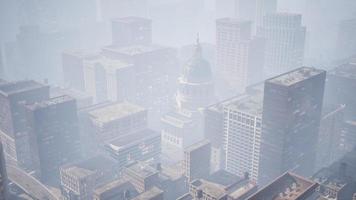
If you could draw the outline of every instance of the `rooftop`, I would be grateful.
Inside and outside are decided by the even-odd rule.
[[[107,71],[111,71],[118,70],[123,68],[132,67],[133,65],[128,63],[121,60],[110,58],[103,56],[98,56],[90,59],[85,59],[84,63],[87,65],[92,66],[97,66],[97,65],[101,66],[107,70]]]
[[[346,64],[343,64],[335,68],[328,72],[329,75],[342,77],[350,79],[356,79],[356,61]]]
[[[71,97],[66,95],[62,95],[57,97],[51,98],[48,100],[43,101],[39,102],[36,102],[32,104],[27,104],[26,107],[31,110],[35,110],[44,108],[58,104],[61,104],[66,102],[75,101],[75,99]]]
[[[97,56],[97,53],[93,52],[89,52],[84,50],[76,49],[68,49],[70,50],[66,50],[62,53],[65,54],[75,56],[82,59],[86,58],[93,57]]]
[[[228,187],[240,182],[245,179],[240,177],[225,170],[219,170],[215,172],[205,179],[208,181],[209,181],[220,184],[221,185]]]
[[[105,195],[105,193],[111,193],[112,191],[116,191],[121,189],[119,188],[130,188],[130,191],[136,191],[135,193],[137,194],[137,192],[134,187],[130,182],[124,179],[119,179],[117,180],[116,180],[98,187],[94,190],[94,194],[98,195],[99,196]],[[134,195],[136,194],[132,194],[130,195]]]
[[[261,93],[250,95],[246,95],[246,96],[239,99],[226,106],[227,109],[240,110],[238,111],[243,112],[252,115],[261,117],[262,116],[263,108],[263,92],[259,92]]]
[[[208,195],[218,199],[226,195],[227,195],[227,193],[224,186],[219,184],[204,180],[205,179],[198,179],[191,182],[191,185],[198,189],[202,190],[203,193],[210,194]]]
[[[137,105],[127,102],[122,102],[124,103],[119,103],[111,105],[106,106],[89,112],[92,118],[102,123],[107,123],[116,120],[124,118],[132,115],[138,113],[146,111],[146,109]]]
[[[225,17],[227,18],[221,18],[216,20],[217,23],[225,23],[237,25],[251,25],[252,22],[247,20],[243,20],[236,18],[231,18]]]
[[[144,192],[132,199],[133,200],[150,200],[158,196],[163,194],[163,192],[165,192],[160,189],[156,187],[152,187],[152,188]]]
[[[103,51],[111,52],[120,54],[128,56],[134,56],[147,53],[153,52],[159,50],[166,48],[158,45],[150,44],[152,45],[135,45],[124,47],[118,47],[114,45],[107,46],[103,48]]]
[[[187,152],[191,152],[196,150],[204,146],[209,145],[210,145],[210,141],[208,140],[204,140],[200,141],[185,148],[184,151]]]
[[[242,197],[243,196],[247,195],[258,187],[257,186],[255,183],[250,182],[246,184],[241,187],[240,187],[235,190],[230,192],[229,196],[233,198],[233,199],[237,199]]]
[[[190,115],[185,115],[185,113],[175,112],[171,112],[169,113],[168,113],[161,118],[161,121],[175,126],[180,128],[186,126],[184,125],[189,124],[193,122],[193,120]]]
[[[113,22],[128,23],[128,24],[140,22],[150,23],[151,21],[151,20],[146,18],[134,16],[127,16],[129,17],[116,18],[111,21]]]
[[[2,83],[0,86],[0,93],[7,96],[10,95],[32,90],[37,89],[44,87],[48,87],[38,82],[31,80],[24,80],[26,81],[10,82],[6,83]]]
[[[139,162],[139,161],[125,167],[124,171],[130,172],[135,174],[139,176],[140,177],[145,178],[159,173],[159,171],[155,168],[144,162]]]
[[[320,74],[325,73],[325,71],[319,69],[307,67],[302,67],[297,69],[286,73],[267,80],[266,81],[266,82],[280,85],[285,86],[290,86],[298,83],[308,79],[312,77]]]
[[[76,99],[84,99],[91,98],[91,96],[86,93],[82,91],[71,88],[52,87],[51,87],[50,89],[51,97],[54,97],[66,95],[70,96]]]
[[[122,136],[120,136],[108,142],[107,142],[106,146],[115,151],[116,152],[120,152],[120,150],[125,149],[131,146],[141,143],[141,142],[151,138],[160,137],[160,133],[157,132],[150,129],[146,129],[141,131],[140,131],[130,134]]]
[[[300,176],[287,172],[275,180],[271,183],[260,190],[256,193],[249,197],[248,200],[259,200],[263,199],[276,200],[296,200],[300,197],[307,193],[314,190],[318,185],[317,183]]]

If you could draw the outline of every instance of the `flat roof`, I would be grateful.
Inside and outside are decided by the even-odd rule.
[[[125,47],[120,47],[113,45],[107,46],[102,49],[105,51],[107,51],[117,53],[124,55],[130,56],[134,56],[142,54],[148,53],[167,48],[159,45],[152,44],[150,45],[133,45]]]
[[[121,187],[123,187],[127,188],[127,187],[131,188],[136,191],[134,188],[134,187],[128,180],[120,178],[121,179],[116,180],[106,184],[102,185],[98,187],[94,190],[94,194],[101,196],[107,192],[109,192],[109,193],[114,190],[116,190]]]
[[[79,100],[82,99],[93,98],[90,95],[82,91],[71,88],[52,87],[51,87],[50,90],[50,96],[52,97],[56,97],[60,96],[67,95]]]
[[[136,162],[132,164],[125,167],[124,171],[132,172],[134,173],[140,177],[145,178],[159,173],[159,171],[158,170],[147,163],[138,161],[136,161]]]
[[[12,82],[2,83],[0,86],[0,93],[7,96],[13,94],[20,93],[26,91],[28,91],[44,87],[48,87],[48,86],[32,80],[26,80],[22,81]]]
[[[155,197],[164,193],[164,191],[154,186],[150,189],[144,192],[132,199],[133,200],[150,200]]]
[[[356,60],[355,62],[351,62],[346,64],[343,64],[335,68],[328,72],[329,75],[337,76],[352,79],[356,79]]]
[[[134,16],[129,16],[127,17],[116,18],[112,19],[112,22],[129,23],[128,24],[139,22],[147,22],[149,23],[153,20],[146,18]]]
[[[90,111],[89,112],[90,116],[96,120],[102,123],[107,123],[116,120],[124,118],[132,115],[135,114],[146,111],[146,109],[138,105],[127,102],[122,102],[124,103],[118,103],[106,106]]]
[[[54,105],[63,103],[73,101],[75,101],[75,99],[67,95],[63,95],[61,96],[55,97],[48,100],[37,102],[31,104],[27,104],[26,107],[27,108],[31,110],[35,110],[45,108],[49,106],[53,106]]]
[[[107,146],[111,149],[117,152],[128,147],[135,145],[144,141],[148,139],[156,137],[160,137],[160,133],[150,129],[146,129],[144,130],[138,131],[134,133],[129,134],[122,136],[120,136],[106,143],[106,147]]]
[[[289,72],[288,72],[270,79],[266,80],[266,82],[280,85],[285,86],[290,86],[296,84],[300,82],[308,79],[314,76],[324,73],[326,73],[326,71],[319,69],[308,67],[302,67]]]
[[[260,92],[262,93],[251,95],[247,95],[243,98],[237,100],[226,106],[227,109],[231,109],[240,111],[245,113],[248,114],[260,117],[262,117],[263,107],[263,92]]]
[[[209,145],[210,145],[210,141],[208,140],[204,140],[200,141],[185,148],[184,151],[185,152],[191,152],[196,150],[204,146]]]
[[[251,25],[252,23],[252,21],[237,19],[239,18],[234,18],[224,17],[226,18],[221,18],[216,20],[217,23],[224,23],[238,25]]]
[[[263,199],[280,200],[296,200],[303,195],[313,190],[318,187],[318,183],[292,173],[287,172],[276,179],[271,183],[260,190],[247,199],[250,200],[259,200]]]
[[[184,125],[188,124],[193,122],[193,120],[190,115],[185,115],[184,113],[176,112],[172,112],[168,113],[161,118],[161,121],[177,127],[184,127]]]
[[[116,70],[125,68],[134,66],[131,64],[118,59],[115,59],[104,56],[98,56],[89,59],[85,59],[84,61],[85,65],[95,66],[98,65],[102,66],[104,68],[109,71],[110,70]]]
[[[213,197],[216,198],[220,198],[226,195],[227,195],[227,191],[225,190],[225,186],[219,184],[204,180],[205,179],[197,179],[193,181],[192,180],[191,185],[192,185],[197,188],[202,190],[204,193],[208,194]]]

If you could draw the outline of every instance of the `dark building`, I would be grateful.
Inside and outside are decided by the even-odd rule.
[[[112,43],[115,45],[119,46],[142,45],[148,45],[152,43],[152,21],[148,19],[139,17],[125,17],[123,18],[119,18],[112,20]]]
[[[246,199],[251,200],[257,200],[268,199],[275,200],[279,199],[288,200],[312,200],[317,199],[318,195],[317,188],[318,190],[318,183],[292,173],[287,172],[282,175],[254,194]]]
[[[353,150],[347,153],[340,159],[336,161],[327,167],[323,168],[316,173],[312,177],[315,182],[319,183],[320,187],[319,191],[321,199],[329,199],[346,200],[350,200],[355,198],[356,190],[356,146]]]
[[[326,104],[331,105],[336,104],[334,105],[342,104],[346,105],[345,112],[345,118],[352,120],[356,118],[356,96],[353,95],[356,88],[356,58],[347,63],[339,66],[329,71],[327,76],[325,98]]]
[[[263,105],[262,128],[259,171],[259,184],[263,185],[289,170],[307,176],[312,174],[314,169],[319,126],[321,117],[321,112],[323,101],[324,87],[326,72],[318,69],[306,67],[297,69],[265,81]]]
[[[187,178],[188,183],[193,180],[195,179],[208,177],[210,173],[210,165],[211,149],[211,145],[209,141],[208,140],[204,140],[200,142],[199,142],[188,147],[184,150],[184,164],[183,168],[185,172],[185,175]]]
[[[80,157],[80,144],[78,120],[76,103],[75,99],[68,96],[62,96],[31,104],[25,104],[27,114],[28,126],[28,132],[30,140],[30,151],[36,174],[43,181],[49,181],[51,182],[59,177],[59,168],[60,166],[74,161]]]
[[[8,194],[8,179],[6,169],[5,158],[3,150],[3,147],[1,141],[0,142],[0,200],[7,200]]]
[[[20,81],[18,82],[14,82],[4,83],[0,85],[0,134],[4,147],[4,151],[7,156],[21,167],[25,169],[31,169],[32,167],[29,150],[28,136],[25,131],[26,127],[25,125],[26,119],[22,103],[29,103],[29,104],[48,99],[49,97],[49,87],[34,81]]]

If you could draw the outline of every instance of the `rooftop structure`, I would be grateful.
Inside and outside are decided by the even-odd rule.
[[[259,200],[263,199],[276,200],[298,200],[305,199],[315,191],[318,186],[317,182],[312,181],[298,175],[287,172],[254,194],[247,200]]]
[[[249,113],[250,115],[261,116],[262,116],[263,106],[263,93],[259,93],[261,94],[251,95],[249,95],[244,98],[243,97],[240,99],[226,106],[227,107],[230,109],[238,110],[241,112]]]
[[[132,196],[136,196],[139,194],[138,193],[134,186],[128,181],[124,179],[119,179],[117,180],[101,186],[95,189],[94,194],[94,200],[102,200],[115,199],[129,194],[132,198]]]
[[[126,167],[125,166],[125,171],[131,173],[136,174],[138,176],[143,178],[143,179],[159,173],[159,171],[155,168],[146,163],[142,162],[137,162],[133,164]]]
[[[227,195],[226,192],[225,187],[222,185],[201,179],[198,179],[191,182],[191,187],[194,187],[196,191],[197,190],[201,190],[202,191],[209,196],[214,197],[212,198],[217,199],[219,200]]]
[[[91,111],[89,113],[92,117],[93,118],[97,121],[104,124],[112,121],[121,119],[131,115],[134,114],[146,111],[146,109],[137,105],[129,103],[130,102],[125,102],[123,103],[119,103],[111,105],[101,108]]]
[[[67,95],[63,95],[61,96],[55,97],[48,100],[43,101],[39,102],[34,102],[36,103],[26,105],[26,108],[30,110],[35,110],[45,108],[49,106],[52,106],[57,104],[61,104],[67,102],[69,102],[75,100],[71,97]]]
[[[266,80],[266,82],[272,83],[284,86],[290,86],[298,83],[308,79],[319,74],[324,73],[324,70],[320,70],[315,68],[306,67],[302,67],[295,70],[275,77],[270,79]]]
[[[107,46],[103,48],[103,52],[106,53],[112,53],[119,54],[127,56],[135,56],[147,53],[156,52],[154,51],[165,49],[165,47],[157,45],[151,44],[153,45],[133,45],[125,47],[118,47],[114,45]]]
[[[156,187],[152,187],[151,189],[147,191],[142,193],[136,197],[131,200],[163,200],[163,193],[165,192],[160,189]]]
[[[95,57],[88,59],[85,60],[85,64],[90,66],[94,66],[99,65],[103,67],[104,67],[105,70],[112,71],[119,69],[128,67],[132,67],[132,65],[128,63],[121,60],[109,58],[104,56],[99,56]]]

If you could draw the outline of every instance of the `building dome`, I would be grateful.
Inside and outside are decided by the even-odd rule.
[[[212,80],[212,74],[210,65],[208,61],[203,58],[202,53],[202,49],[198,39],[196,47],[195,52],[192,58],[189,60],[184,68],[182,77],[184,81],[194,83],[208,82]]]

